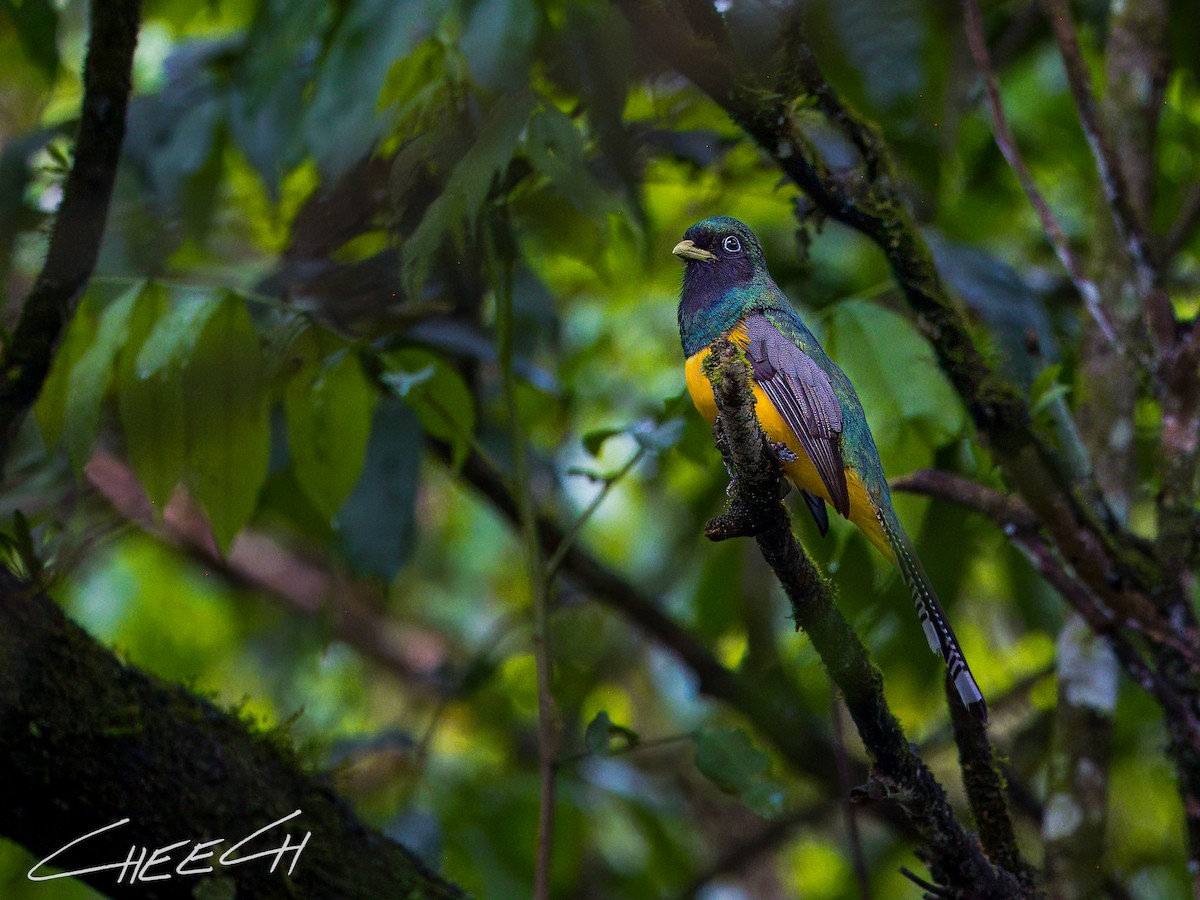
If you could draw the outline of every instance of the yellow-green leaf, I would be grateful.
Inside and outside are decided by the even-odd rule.
[[[365,375],[356,355],[345,349],[299,372],[289,383],[285,396],[288,436],[296,478],[323,515],[332,520],[353,489],[362,471],[377,394]]]
[[[185,481],[208,514],[215,537],[222,550],[227,550],[238,531],[248,522],[257,505],[258,492],[266,477],[270,445],[266,367],[258,336],[242,301],[231,294],[218,301],[183,361],[183,391],[188,427],[188,449],[185,471]]]
[[[183,471],[187,441],[181,369],[178,361],[167,358],[165,363],[142,371],[138,364],[144,347],[161,328],[168,328],[171,308],[168,290],[163,285],[151,283],[140,294],[129,317],[127,340],[117,359],[116,390],[117,409],[130,462],[154,507],[156,515],[160,515]]]

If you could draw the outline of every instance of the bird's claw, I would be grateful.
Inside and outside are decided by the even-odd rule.
[[[770,445],[773,453],[777,461],[782,464],[788,464],[798,461],[800,457],[783,442],[774,442]]]

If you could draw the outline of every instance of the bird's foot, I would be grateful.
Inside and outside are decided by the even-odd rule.
[[[773,442],[770,446],[775,459],[781,464],[788,464],[799,461],[800,457],[783,442]]]

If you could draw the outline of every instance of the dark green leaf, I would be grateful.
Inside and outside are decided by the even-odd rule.
[[[96,334],[98,310],[94,293],[90,289],[81,299],[58,349],[55,354],[50,371],[39,395],[34,411],[45,443],[49,448],[58,444],[64,433],[72,371],[91,345]]]
[[[552,105],[544,104],[531,119],[525,143],[530,160],[537,169],[549,178],[559,193],[583,213],[594,216],[601,216],[614,208],[609,196],[594,179],[587,167],[584,156],[584,146],[582,137],[569,117]]]
[[[602,710],[586,726],[584,739],[587,750],[596,755],[603,755],[607,752],[612,734],[612,722],[607,712]]]
[[[769,758],[755,746],[745,732],[738,728],[713,728],[702,731],[697,738],[694,753],[695,762],[700,771],[723,791],[733,794],[737,794],[766,774],[769,769]]]
[[[529,81],[528,62],[529,52],[538,24],[538,5],[524,0],[482,0],[473,11],[459,45],[477,82],[493,89],[511,91],[518,90]]]
[[[416,535],[415,502],[421,455],[421,429],[416,417],[407,404],[396,399],[384,398],[376,407],[361,476],[357,485],[337,516],[336,529],[345,556],[355,570],[365,574],[376,574],[390,582],[411,555]]]
[[[633,747],[639,744],[640,739],[637,733],[630,729],[612,722],[607,712],[602,710],[587,724],[584,737],[585,745],[590,753],[599,756],[607,755],[613,752],[613,742],[618,739],[622,742],[618,749]]]
[[[456,165],[439,196],[427,209],[420,224],[403,247],[404,279],[408,296],[418,296],[432,256],[447,238],[460,236],[464,226],[471,227],[490,192],[495,177],[507,166],[513,155],[517,141],[534,107],[534,97],[529,91],[522,91],[505,97],[497,103],[473,145]]]
[[[49,0],[4,0],[3,7],[15,25],[17,37],[26,56],[38,68],[48,81],[53,82],[57,75],[59,65],[58,36],[58,12],[54,3]]]
[[[266,478],[270,445],[266,368],[258,336],[242,301],[233,295],[226,295],[213,308],[184,361],[183,388],[189,427],[185,480],[208,514],[218,544],[225,551],[256,508],[259,489]]]
[[[289,441],[297,479],[324,515],[332,519],[357,482],[362,470],[377,394],[363,372],[357,355],[343,350],[298,373],[289,383],[285,397]]]
[[[142,367],[141,362],[145,349],[153,336],[170,330],[171,309],[167,289],[153,282],[142,291],[130,315],[128,339],[117,360],[116,393],[118,412],[130,461],[157,514],[161,513],[183,472],[187,440],[181,372],[179,362],[168,355],[149,360],[153,364]]]
[[[72,466],[79,472],[87,460],[98,430],[103,403],[112,382],[116,357],[126,339],[127,325],[133,307],[143,288],[139,285],[128,290],[99,314],[95,333],[89,346],[72,369],[68,387],[65,411],[65,437]]]
[[[381,377],[384,382],[416,412],[424,429],[432,435],[451,444],[456,465],[461,464],[470,448],[470,439],[475,429],[475,410],[471,391],[457,371],[444,360],[426,350],[410,348],[389,353],[385,360],[389,370]]]
[[[391,64],[428,36],[440,15],[441,5],[430,0],[415,0],[399,3],[388,0],[362,0],[346,7],[346,12],[337,25],[321,62],[306,121],[305,134],[321,170],[327,177],[335,178],[367,154],[382,131],[383,120],[377,115],[377,97]]]
[[[771,765],[767,756],[755,746],[745,732],[738,728],[704,729],[696,739],[694,759],[698,769],[723,792],[736,796],[760,815],[767,816],[779,811],[782,801],[782,790],[766,778]]]

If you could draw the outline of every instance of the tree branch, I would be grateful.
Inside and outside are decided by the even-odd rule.
[[[48,373],[57,341],[94,269],[105,226],[124,134],[133,59],[140,19],[140,0],[92,0],[90,5],[91,29],[83,75],[84,95],[73,163],[64,185],[62,200],[51,234],[46,260],[23,306],[21,315],[5,350],[0,373],[0,472],[23,416],[33,404]]]
[[[1046,236],[1064,268],[1074,284],[1086,308],[1101,330],[1106,340],[1125,352],[1103,306],[1097,285],[1085,271],[1056,218],[1037,186],[1018,146],[1005,114],[997,80],[984,35],[981,14],[977,0],[963,0],[965,27],[969,46],[984,83],[985,95],[993,123],[993,133],[996,144],[1012,170],[1039,218]]]
[[[177,686],[164,684],[119,660],[70,621],[50,598],[0,569],[0,797],[0,832],[41,858],[84,835],[129,816],[129,824],[89,839],[85,849],[62,855],[60,864],[73,868],[126,859],[132,845],[152,850],[185,840],[189,845],[171,854],[175,868],[191,849],[190,843],[221,838],[229,843],[215,846],[217,857],[239,839],[299,809],[303,814],[256,842],[255,850],[280,847],[285,833],[294,835],[293,845],[312,832],[289,877],[290,855],[273,874],[269,859],[218,867],[212,875],[118,885],[113,869],[82,876],[83,881],[115,897],[192,898],[207,889],[262,898],[298,898],[408,896],[428,898],[461,898],[458,889],[429,873],[404,849],[361,823],[326,781],[304,772],[291,751],[290,735],[256,733],[245,722]]]
[[[960,896],[981,897],[1035,896],[1036,892],[1015,873],[986,858],[977,840],[960,826],[946,800],[945,792],[912,749],[884,700],[882,679],[853,630],[835,606],[833,592],[791,534],[789,517],[781,502],[779,470],[755,416],[749,369],[745,359],[731,342],[723,338],[713,344],[703,371],[712,383],[718,411],[719,444],[734,477],[730,507],[734,515],[718,517],[705,530],[713,538],[752,533],[791,602],[797,627],[807,633],[844,700],[873,763],[873,790],[899,803],[917,828],[932,876]]]
[[[894,490],[911,492],[954,502],[976,510],[992,520],[1026,556],[1034,567],[1071,607],[1081,614],[1093,629],[1108,640],[1127,674],[1140,686],[1156,697],[1168,712],[1195,726],[1200,735],[1200,722],[1189,712],[1180,694],[1157,673],[1122,630],[1122,623],[1114,611],[1100,604],[1092,593],[1063,564],[1054,547],[1042,537],[1038,520],[1021,501],[954,474],[932,470],[922,470],[890,482]],[[1184,638],[1166,631],[1155,631],[1152,627],[1139,622],[1136,629],[1195,664],[1199,662],[1196,649]]]
[[[1083,57],[1069,3],[1064,0],[1042,0],[1046,16],[1059,47],[1082,128],[1093,156],[1117,234],[1128,254],[1136,275],[1134,281],[1145,307],[1150,334],[1160,355],[1168,351],[1174,342],[1174,314],[1168,297],[1161,284],[1160,272],[1147,233],[1132,199],[1126,177],[1109,134],[1103,125],[1092,87],[1090,73]]]
[[[1107,821],[1109,753],[1117,696],[1117,666],[1113,652],[1100,636],[1092,632],[1080,615],[1069,616],[1058,638],[1058,700],[1055,710],[1055,727],[1048,765],[1048,787],[1042,823],[1046,876],[1055,896],[1070,900],[1082,900],[1098,895],[1104,883],[1105,835]]]
[[[953,684],[947,679],[945,690],[964,786],[982,845],[989,859],[1011,872],[1028,888],[1033,888],[1036,869],[1022,857],[1018,847],[1008,805],[1006,783],[997,763],[983,723],[967,710]]]
[[[751,677],[723,666],[694,634],[671,619],[645,591],[604,564],[576,542],[571,545],[562,563],[562,575],[593,599],[618,613],[658,644],[672,653],[695,676],[698,691],[741,715],[774,748],[793,770],[826,785],[837,782],[833,744],[823,738],[824,730],[820,719],[802,706],[799,689],[787,668],[773,668],[767,677]],[[470,453],[459,471],[462,478],[483,496],[515,527],[517,520],[517,506],[506,478],[478,454]],[[537,520],[544,551],[560,546],[567,530],[550,516],[539,513]],[[873,804],[871,811],[900,831],[914,834],[912,823],[893,806]],[[452,453],[444,443],[429,441],[430,449],[449,466]]]
[[[328,614],[330,632],[397,679],[419,691],[443,695],[456,689],[455,682],[442,671],[450,651],[444,636],[417,630],[382,613],[365,583],[354,583],[349,577],[285,547],[265,533],[252,528],[242,529],[226,556],[220,554],[204,511],[185,491],[176,491],[157,522],[151,503],[132,469],[105,450],[96,450],[84,467],[85,476],[124,519],[206,568],[221,574],[233,585],[272,596],[299,616],[314,618]]]
[[[719,103],[825,214],[862,232],[879,246],[935,351],[939,364],[959,393],[1009,481],[1019,491],[1052,534],[1065,559],[1087,585],[1122,615],[1153,620],[1156,613],[1144,592],[1161,577],[1155,559],[1138,542],[1116,528],[1094,480],[1067,478],[1064,467],[1031,428],[1028,407],[1020,391],[993,370],[975,345],[961,311],[948,294],[928,249],[895,187],[889,160],[875,131],[842,104],[817,70],[806,44],[792,31],[775,82],[764,86],[736,69],[736,61],[707,53],[707,47],[668,6],[649,0],[615,0],[616,4],[655,51]],[[835,121],[866,156],[860,169],[833,170],[807,137],[803,117],[797,114],[793,90],[802,90],[828,106]]]

